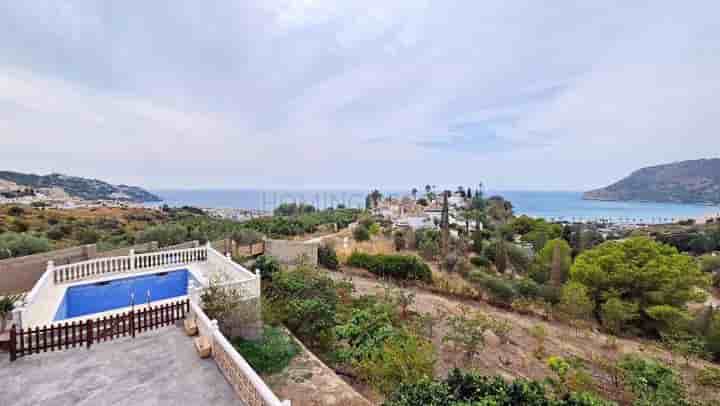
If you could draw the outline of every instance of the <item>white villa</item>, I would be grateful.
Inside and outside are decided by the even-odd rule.
[[[172,308],[168,303],[181,301],[188,306],[188,311],[181,311],[186,320],[191,320],[203,341],[209,345],[211,356],[239,399],[241,404],[256,406],[290,406],[289,400],[281,402],[265,383],[234,348],[218,327],[217,321],[210,319],[201,308],[200,295],[209,285],[211,280],[241,292],[243,301],[256,309],[259,323],[260,276],[239,265],[207,244],[199,247],[141,254],[136,254],[132,251],[126,256],[101,258],[59,266],[49,262],[45,272],[22,302],[13,312],[13,322],[20,333],[12,332],[20,338],[35,330],[50,332],[50,345],[53,345],[53,331],[48,327],[78,323],[87,326],[92,336],[92,325],[105,318],[117,318],[124,314],[139,314],[145,309],[168,309],[168,314],[177,309],[176,315],[181,312],[178,307]],[[63,315],[66,297],[74,289],[90,289],[114,283],[121,284],[131,280],[160,279],[171,273],[182,276],[182,286],[173,293],[154,298],[154,294],[149,287],[146,295],[131,296],[110,308],[77,316],[68,313]],[[87,300],[90,304],[108,300],[107,296],[98,296],[93,300]],[[82,357],[80,350],[70,348],[63,351],[78,351],[78,356]],[[41,334],[37,334],[37,347],[40,343]],[[62,332],[56,339],[63,343]],[[135,336],[134,325],[131,336]]]

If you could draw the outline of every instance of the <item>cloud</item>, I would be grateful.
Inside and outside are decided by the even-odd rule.
[[[37,172],[57,171],[155,187],[312,187],[316,186],[401,187],[422,183],[447,184],[483,182],[493,189],[512,188],[585,189],[606,184],[643,165],[719,154],[713,143],[720,119],[717,72],[720,65],[716,3],[626,2],[537,4],[532,2],[467,2],[283,0],[209,3],[196,1],[132,2],[7,2],[0,5],[0,25],[5,28],[0,40],[0,152],[4,168]]]

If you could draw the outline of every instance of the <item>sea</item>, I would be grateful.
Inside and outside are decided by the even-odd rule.
[[[711,205],[638,202],[618,202],[582,200],[582,192],[568,191],[486,191],[485,196],[499,195],[512,202],[516,214],[544,218],[555,221],[607,221],[615,223],[651,224],[672,222],[687,219],[698,219],[708,216],[720,216],[720,207]],[[336,207],[341,204],[347,207],[364,207],[368,190],[255,190],[251,189],[223,190],[189,190],[151,190],[164,200],[160,203],[175,207],[192,206],[204,208],[231,208],[270,212],[280,204],[293,202],[310,204],[318,208]],[[409,195],[409,191],[381,190],[384,195],[401,196]]]

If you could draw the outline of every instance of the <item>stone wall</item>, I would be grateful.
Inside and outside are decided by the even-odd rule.
[[[265,254],[277,258],[280,263],[287,265],[297,265],[300,258],[304,258],[311,265],[316,266],[318,262],[318,243],[311,243],[299,241],[273,240],[268,240],[265,240]]]
[[[95,245],[86,245],[82,246],[15,258],[0,260],[0,295],[24,292],[30,290],[41,277],[46,270],[48,261],[52,260],[57,265],[61,265],[88,260],[97,256],[97,249]]]

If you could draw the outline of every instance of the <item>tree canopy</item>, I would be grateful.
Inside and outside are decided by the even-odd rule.
[[[601,310],[601,306],[611,298],[617,298],[624,302],[637,304],[640,314],[640,327],[647,332],[657,332],[658,326],[655,322],[658,314],[670,314],[669,310],[684,312],[688,303],[702,300],[704,296],[702,289],[709,285],[708,277],[702,273],[695,259],[687,255],[679,253],[676,248],[656,242],[646,237],[637,237],[626,240],[606,242],[579,255],[570,270],[570,280],[581,283],[586,286],[594,302],[596,315]]]

